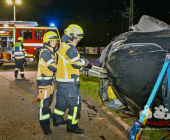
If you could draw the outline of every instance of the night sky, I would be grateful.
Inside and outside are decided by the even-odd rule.
[[[22,4],[16,6],[16,20],[21,21],[37,21],[40,26],[48,26],[53,21],[59,30],[61,35],[63,34],[63,30],[70,24],[78,24],[83,28],[84,32],[84,37],[80,44],[78,45],[83,46],[105,46],[110,43],[111,39],[116,36],[123,32],[128,31],[128,18],[122,18],[122,12],[126,12],[126,7],[129,7],[130,0],[21,0]],[[142,15],[148,15],[163,21],[170,25],[170,0],[134,0],[134,24],[137,24],[139,20]],[[0,6],[1,4],[0,13],[0,21],[8,20],[12,22],[14,13],[13,12],[13,6],[8,4],[7,4],[6,0],[0,0]]]

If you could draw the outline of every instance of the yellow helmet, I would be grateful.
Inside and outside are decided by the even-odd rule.
[[[47,43],[48,41],[55,40],[59,40],[59,39],[58,35],[54,32],[53,31],[49,31],[45,33],[43,39],[43,43]]]
[[[83,31],[81,27],[75,24],[73,24],[69,25],[65,30],[64,33],[70,37],[79,38],[83,38]]]
[[[19,37],[18,40],[20,41],[24,41],[24,38],[23,37]]]

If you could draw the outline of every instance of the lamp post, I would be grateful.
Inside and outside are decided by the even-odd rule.
[[[21,0],[7,0],[7,4],[8,3],[12,5],[14,5],[14,23],[16,20],[16,12],[15,7],[16,5],[21,3]]]

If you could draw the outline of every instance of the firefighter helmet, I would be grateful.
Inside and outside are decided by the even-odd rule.
[[[24,41],[24,38],[23,37],[19,37],[18,40],[20,41]]]
[[[83,38],[83,31],[81,27],[75,24],[73,24],[69,25],[65,30],[64,33],[69,36],[75,38]]]
[[[58,35],[54,32],[53,31],[49,31],[45,33],[43,39],[43,43],[48,43],[46,42],[53,40],[57,40],[55,41],[59,40],[59,39]]]

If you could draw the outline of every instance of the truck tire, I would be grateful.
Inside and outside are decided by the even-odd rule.
[[[155,18],[145,15],[143,15],[139,21],[137,27],[140,32],[150,32],[162,30],[169,28],[170,28],[170,25],[167,24]]]

